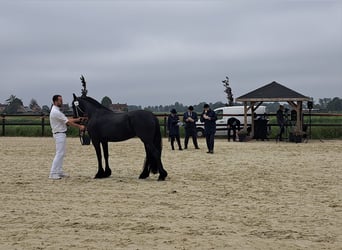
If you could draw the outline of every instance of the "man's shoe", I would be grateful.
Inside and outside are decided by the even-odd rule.
[[[199,147],[195,147],[195,149],[201,149]]]
[[[62,178],[64,178],[69,177],[69,175],[63,172],[58,175]]]
[[[49,176],[49,179],[58,180],[62,178],[61,176],[56,174],[53,174]]]

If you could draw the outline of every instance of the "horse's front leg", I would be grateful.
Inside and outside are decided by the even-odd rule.
[[[105,173],[102,166],[102,158],[101,151],[100,142],[94,142],[94,139],[92,142],[96,152],[98,163],[98,171],[94,178],[103,178],[105,177]]]
[[[104,177],[109,177],[111,174],[111,170],[109,166],[109,162],[108,158],[109,160],[108,145],[108,141],[104,141],[106,142],[102,142],[102,146],[104,155],[105,163],[105,168]]]

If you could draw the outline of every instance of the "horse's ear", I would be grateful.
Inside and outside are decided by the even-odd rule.
[[[77,96],[73,93],[73,96],[74,100],[77,100]]]

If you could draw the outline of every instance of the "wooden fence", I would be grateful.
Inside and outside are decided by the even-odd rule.
[[[49,117],[43,114],[39,115],[35,114],[23,115],[17,115],[1,114],[0,127],[2,128],[1,135],[6,137],[6,127],[11,126],[41,126],[41,136],[44,136],[47,128],[50,129]],[[309,128],[314,127],[342,127],[342,114],[332,113],[314,113],[310,114],[308,113],[304,113],[304,120],[310,120],[315,117],[341,117],[341,123],[320,123],[304,122]],[[166,137],[167,126],[167,122],[168,112],[163,114],[155,114],[161,121],[160,126],[164,128],[164,137]],[[11,121],[12,119],[18,117],[22,118],[25,117],[30,118],[28,122],[23,119],[19,121]],[[233,114],[235,115],[226,114],[225,116],[243,116],[243,114]],[[269,123],[268,126],[278,126],[278,124],[274,123]],[[222,125],[218,124],[217,127],[227,127],[223,123]],[[277,115],[275,114],[268,114],[268,118]],[[179,115],[181,120],[183,115]]]

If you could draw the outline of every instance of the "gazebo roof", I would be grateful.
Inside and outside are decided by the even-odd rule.
[[[256,101],[269,102],[290,101],[308,101],[311,99],[310,98],[299,93],[280,84],[274,81],[266,85],[248,93],[237,98],[236,101]]]

